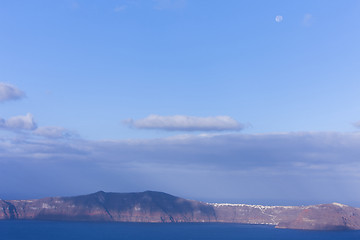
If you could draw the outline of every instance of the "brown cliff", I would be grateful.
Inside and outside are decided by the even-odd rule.
[[[304,229],[311,230],[329,230],[360,229],[360,209],[336,203],[307,206],[269,206],[238,204],[225,204],[205,203],[176,197],[165,193],[149,191],[138,193],[106,193],[101,191],[93,194],[73,197],[58,197],[30,200],[0,200],[0,219],[22,219],[45,220],[74,221],[107,221],[130,222],[213,222],[273,225],[278,228]]]
[[[140,193],[106,193],[101,191],[93,194],[73,197],[61,197],[47,198],[35,200],[21,200],[1,201],[0,206],[3,210],[0,213],[0,219],[25,219],[48,220],[94,221],[144,222],[207,222],[215,220],[215,213],[213,207],[200,202],[182,199],[168,194],[157,192],[148,191]]]

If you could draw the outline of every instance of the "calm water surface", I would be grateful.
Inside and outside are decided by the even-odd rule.
[[[201,223],[185,224],[159,224],[137,223],[99,223],[77,222],[58,222],[36,221],[0,221],[0,240],[20,240],[24,239],[43,240],[70,240],[74,239],[91,240],[115,240],[119,239],[124,240],[143,240],[147,239],[166,240],[195,240],[202,239],[207,240],[224,239],[260,240],[264,239],[269,240],[303,240],[307,239],[316,240],[327,240],[338,239],[347,240],[360,240],[360,231],[306,231],[277,229],[268,226],[250,225]]]

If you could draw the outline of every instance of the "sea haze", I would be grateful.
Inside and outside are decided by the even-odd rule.
[[[105,223],[83,222],[62,222],[40,221],[0,221],[1,239],[12,240],[20,240],[24,239],[29,240],[64,240],[62,239],[71,240],[73,239],[92,240],[104,239],[109,240],[146,240],[154,239],[159,240],[165,239],[182,240],[198,240],[225,239],[229,240],[236,239],[246,240],[249,239],[254,240],[267,239],[286,240],[290,239],[295,240],[333,240],[337,239],[356,240],[360,239],[360,231],[304,231],[298,230],[276,229],[270,226],[262,225],[245,225],[241,224],[197,223],[155,224],[157,223]]]

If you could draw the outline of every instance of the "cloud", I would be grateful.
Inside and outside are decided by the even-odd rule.
[[[358,122],[353,123],[353,126],[357,128],[360,128],[360,121],[356,121]]]
[[[278,172],[282,174],[297,172],[308,174],[310,170],[316,170],[315,166],[334,171],[338,171],[340,166],[347,165],[356,165],[360,167],[358,160],[360,153],[358,146],[360,142],[360,134],[320,133],[285,133],[263,134],[227,134],[209,135],[205,134],[196,136],[188,135],[168,138],[149,140],[115,141],[105,141],[89,142],[93,155],[97,159],[106,159],[120,164],[150,165],[154,166],[159,165],[174,167],[189,167],[201,169],[207,169],[231,171],[242,171],[267,169],[267,174]]]
[[[279,15],[278,15],[275,17],[275,21],[278,22],[278,23],[283,21],[283,16]]]
[[[25,93],[20,90],[14,86],[11,85],[6,83],[1,83],[0,81],[0,102],[4,102],[10,100],[14,100],[22,98],[25,96]]]
[[[308,13],[304,15],[303,20],[303,25],[308,26],[310,26],[312,23],[313,16],[310,14]]]
[[[186,0],[153,0],[155,4],[155,6],[154,8],[158,10],[173,9],[180,9],[185,7],[186,5]]]
[[[68,138],[76,135],[75,133],[66,129],[61,127],[51,126],[48,126],[44,127],[40,127],[33,131],[34,134],[37,135],[49,138]]]
[[[27,115],[23,116],[15,116],[10,118],[6,120],[2,119],[0,119],[0,128],[11,130],[33,130],[37,128],[37,125],[33,118],[33,115],[29,113]]]
[[[46,154],[49,159],[61,159],[66,161],[66,153],[73,159],[75,155],[86,156],[87,160],[106,165],[110,163],[116,165],[120,168],[141,168],[145,169],[149,167],[155,169],[159,166],[171,169],[186,168],[201,170],[239,172],[246,174],[254,174],[253,170],[260,174],[309,174],[313,171],[322,172],[340,172],[344,169],[348,169],[343,174],[352,174],[359,177],[360,164],[358,160],[360,156],[360,133],[309,132],[299,133],[248,134],[223,134],[181,135],[176,137],[157,139],[104,141],[93,141],[77,139],[70,139],[66,141],[59,141],[55,139],[19,138],[14,139],[8,138],[0,138],[0,159],[5,159],[3,154],[11,153],[11,158],[38,156]],[[352,166],[356,166],[350,171]]]
[[[182,115],[168,116],[150,115],[143,119],[136,120],[130,119],[124,121],[125,124],[131,127],[142,129],[156,129],[170,131],[212,131],[241,130],[245,127],[243,125],[232,118],[228,116],[202,117],[186,116]]]
[[[56,139],[61,138],[69,138],[76,137],[79,135],[75,132],[62,127],[52,126],[38,127],[36,122],[32,114],[29,113],[23,116],[15,116],[10,118],[6,120],[0,117],[0,129],[2,129],[20,133],[24,133],[43,137]]]
[[[76,1],[72,1],[70,4],[70,8],[73,10],[75,10],[79,8],[80,6],[78,2]]]
[[[0,138],[0,181],[7,181],[12,188],[21,183],[9,180],[20,178],[20,182],[34,191],[40,187],[31,180],[26,180],[27,175],[39,180],[39,184],[50,191],[56,187],[76,187],[80,192],[92,188],[101,188],[105,186],[112,191],[136,190],[134,186],[141,186],[136,189],[157,189],[174,193],[184,192],[189,195],[214,196],[214,191],[224,197],[228,196],[283,199],[293,198],[298,201],[307,197],[313,199],[317,197],[322,201],[338,201],[359,199],[360,192],[354,191],[360,182],[360,133],[308,132],[257,134],[220,134],[184,135],[176,137],[157,139],[105,141],[89,141],[78,139],[68,139],[64,141],[48,138]]]
[[[120,12],[123,11],[127,8],[126,5],[120,5],[122,6],[118,6],[114,8],[115,13],[116,12]]]

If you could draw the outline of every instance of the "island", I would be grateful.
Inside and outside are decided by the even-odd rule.
[[[167,223],[179,223],[183,222],[190,223],[226,223],[259,224],[271,225],[277,228],[312,230],[360,230],[360,209],[337,203],[303,206],[271,206],[240,204],[216,203],[209,203],[185,199],[161,192],[149,191],[134,193],[114,193],[100,191],[92,194],[70,197],[52,197],[30,200],[0,200],[0,220],[43,220],[66,221],[103,221],[126,222]]]

